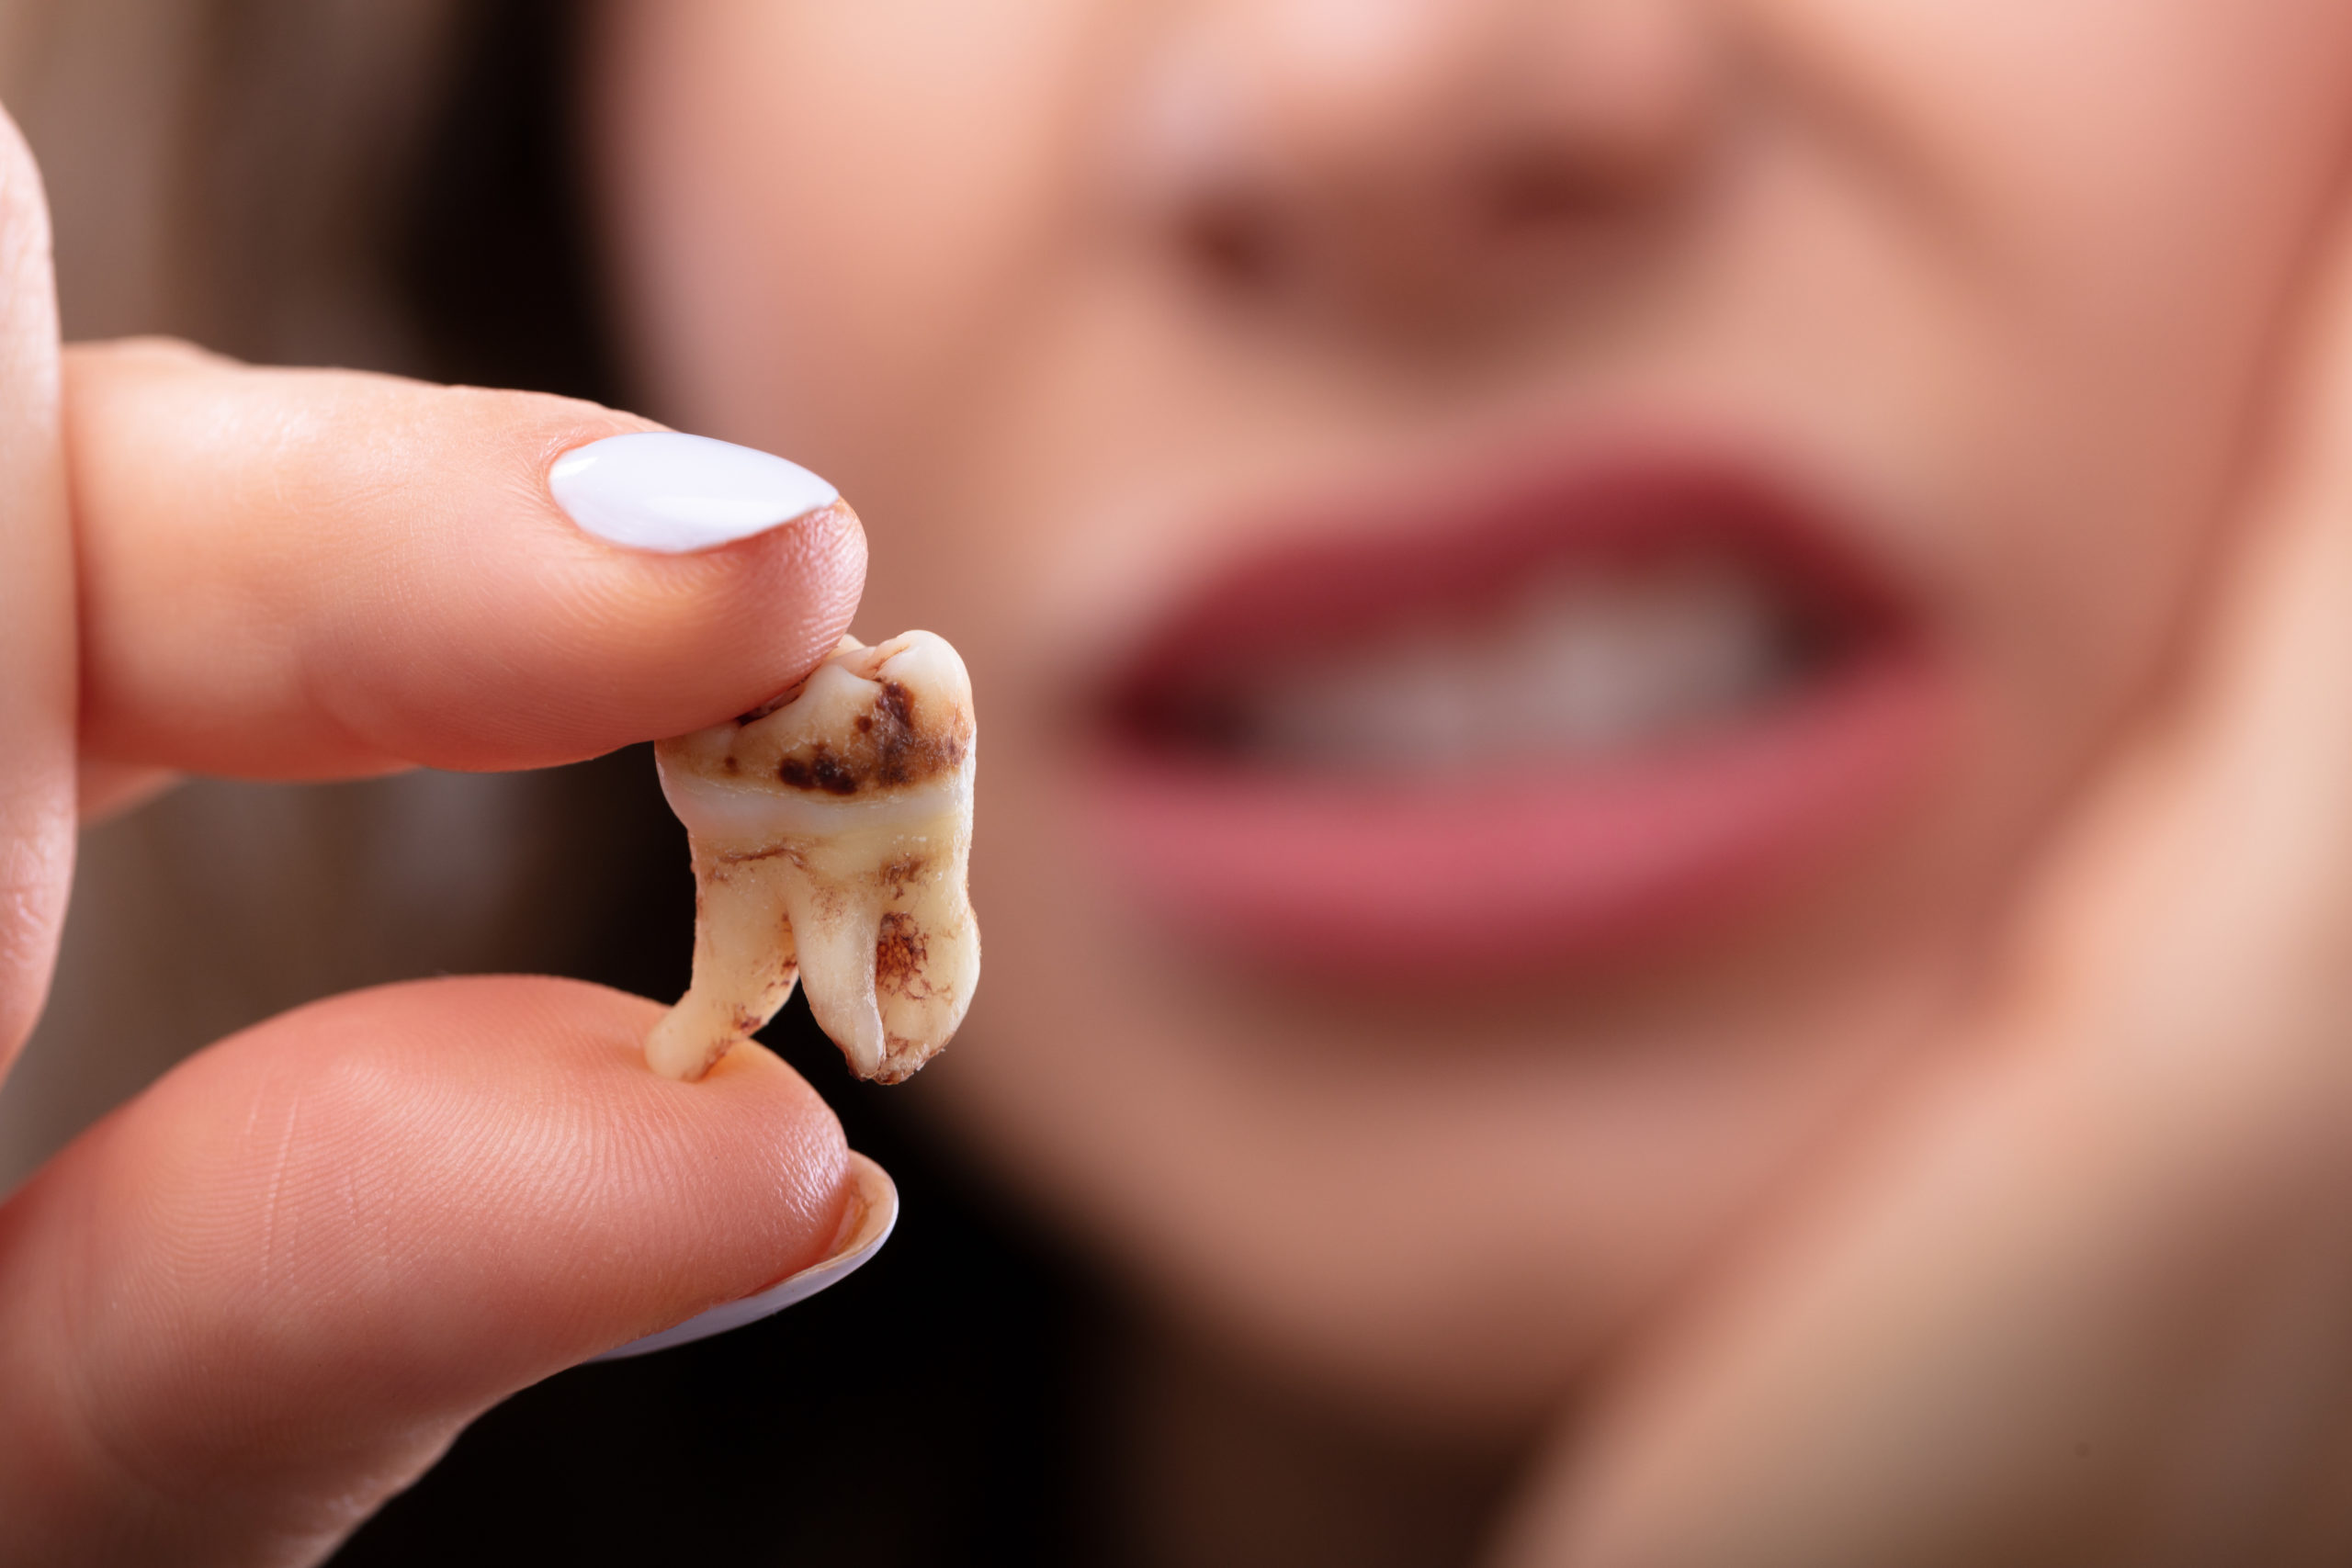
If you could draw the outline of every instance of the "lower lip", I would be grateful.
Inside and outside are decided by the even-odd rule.
[[[1494,771],[1389,779],[1252,768],[1121,750],[1100,758],[1091,795],[1105,850],[1129,886],[1186,935],[1265,969],[1385,985],[1469,982],[1566,970],[1654,950],[1761,911],[1852,854],[1928,773],[1951,729],[1948,684],[1927,658],[1889,649],[1736,726],[1607,764],[1521,762]]]

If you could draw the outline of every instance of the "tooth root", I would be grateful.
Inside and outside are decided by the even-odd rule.
[[[886,1048],[879,1077],[886,1082],[900,1081],[921,1068],[956,1031],[969,1004],[980,960],[978,927],[963,890],[963,855],[957,853],[944,871],[927,874],[900,907],[883,915],[874,963]]]
[[[820,890],[802,886],[789,893],[796,931],[800,931],[799,964],[807,975],[812,1016],[823,1031],[842,1049],[854,1071],[862,1077],[874,1077],[881,1069],[886,1052],[886,1036],[876,998],[876,958],[883,913],[879,899],[854,899],[842,890]],[[820,901],[834,903],[835,908],[818,909]]]
[[[690,1081],[701,1078],[732,1045],[761,1029],[789,998],[797,976],[787,894],[797,875],[783,856],[734,861],[697,852],[695,866],[697,884],[697,917],[692,982],[685,996],[656,1026],[646,1044],[650,1066],[662,1077]]]

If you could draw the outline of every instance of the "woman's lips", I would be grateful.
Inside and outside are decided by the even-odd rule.
[[[1191,935],[1264,967],[1396,985],[1474,981],[1623,955],[1757,908],[1826,867],[1901,799],[1937,751],[1951,705],[1917,614],[1820,512],[1753,473],[1681,460],[1534,476],[1474,499],[1352,513],[1353,527],[1288,530],[1314,541],[1269,550],[1216,576],[1164,618],[1100,701],[1091,798],[1109,859],[1144,900]],[[1377,711],[1387,685],[1399,688],[1396,714]]]

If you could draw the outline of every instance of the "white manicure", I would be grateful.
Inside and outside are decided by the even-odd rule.
[[[817,475],[774,455],[705,437],[665,432],[616,435],[573,450],[558,459],[549,472],[549,487],[558,503],[584,531],[618,545],[660,553],[679,554],[707,549],[752,536],[832,504],[840,498],[835,488]]]
[[[838,1282],[873,1258],[894,1229],[899,1203],[894,1182],[876,1162],[853,1151],[849,1154],[850,1205],[831,1256],[751,1296],[707,1310],[685,1321],[604,1352],[591,1360],[603,1361],[630,1358],[716,1336],[765,1318]]]

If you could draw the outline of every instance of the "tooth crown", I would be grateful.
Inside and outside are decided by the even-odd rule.
[[[967,758],[974,737],[968,679],[953,648],[931,633],[909,632],[873,648],[841,648],[800,685],[765,710],[661,745],[665,772],[677,766],[710,781],[848,799],[871,799],[959,772]]]
[[[687,994],[648,1038],[649,1062],[666,1077],[698,1078],[735,1043],[766,1023],[805,976],[813,1013],[861,1077],[901,1082],[946,1043],[967,1009],[978,969],[978,935],[967,894],[976,738],[968,678],[955,649],[932,633],[910,632],[870,649],[848,639],[799,687],[753,714],[656,746],[664,793],[690,832],[698,892],[694,978]]]

